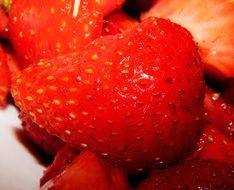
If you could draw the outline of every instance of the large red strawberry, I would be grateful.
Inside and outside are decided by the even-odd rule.
[[[55,177],[46,183],[40,190],[78,190],[76,189],[83,190],[94,190],[92,189],[101,190],[129,190],[130,188],[128,184],[126,174],[122,170],[112,166],[108,162],[104,162],[93,153],[87,151],[82,153],[74,159],[70,165],[60,174]]]
[[[129,16],[124,12],[121,10],[117,10],[107,15],[104,19],[103,30],[102,35],[112,35],[123,32],[124,30],[129,29],[133,27],[138,24],[138,21],[135,19]]]
[[[59,150],[64,146],[64,142],[59,139],[58,137],[48,134],[48,132],[44,129],[43,129],[32,121],[30,117],[23,113],[20,113],[19,118],[20,118],[22,122],[22,126],[26,135],[39,147],[46,153],[51,155],[55,155],[58,151]]]
[[[222,98],[221,94],[212,90],[208,88],[206,88],[206,93],[204,102],[205,112],[205,117],[206,125],[215,127],[216,128],[230,139],[234,141],[234,111],[231,106],[226,103]]]
[[[167,169],[162,171],[154,171],[140,186],[137,190],[201,190],[233,190],[234,184],[234,165],[228,165],[230,164],[214,161],[209,161],[195,160],[193,161],[189,161],[183,164],[178,165],[172,168]]]
[[[37,123],[46,128],[49,132],[58,136],[68,143],[81,149],[88,149],[135,173],[163,166],[174,161],[184,155],[196,141],[203,122],[203,98],[204,94],[203,67],[196,46],[189,32],[181,27],[167,20],[152,18],[144,21],[138,26],[117,35],[102,37],[87,45],[82,51],[48,60],[42,60],[24,70],[15,80],[12,90],[16,103],[22,111],[28,114]]]
[[[211,127],[206,127],[203,133],[199,142],[199,148],[195,154],[195,157],[202,159],[211,160],[216,160],[226,162],[233,164],[234,164],[234,142],[226,137],[222,134],[216,129]]]
[[[195,41],[197,41],[201,52],[202,58],[205,63],[206,69],[209,73],[217,77],[226,78],[234,77],[234,66],[233,62],[234,58],[234,45],[233,47],[234,39],[234,5],[233,1],[229,0],[162,0],[158,0],[157,2],[151,10],[142,16],[143,19],[149,16],[155,16],[168,18],[177,23],[183,26],[189,30],[194,37]]]
[[[1,109],[6,106],[7,101],[7,97],[10,86],[10,74],[6,59],[6,57],[5,53],[4,53],[2,48],[0,46],[0,109]]]
[[[99,1],[93,0],[66,0],[52,1],[42,0],[38,1],[24,0],[14,0],[9,12],[9,33],[11,42],[12,42],[18,56],[21,60],[22,67],[34,62],[41,58],[52,57],[66,53],[76,51],[85,45],[101,35],[102,29],[103,16],[107,14],[114,9],[120,6],[124,0],[117,0],[113,1],[103,0]]]

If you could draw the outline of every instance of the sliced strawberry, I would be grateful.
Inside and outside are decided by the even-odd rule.
[[[6,57],[5,53],[4,53],[2,48],[0,46],[0,109],[4,108],[6,106],[7,102],[7,96],[9,91],[10,85],[10,74],[6,59]]]
[[[129,16],[121,10],[117,10],[107,15],[104,19],[103,30],[102,35],[112,35],[123,32],[124,30],[129,29],[133,27],[138,24],[138,21],[135,19]]]
[[[76,51],[88,43],[100,36],[102,31],[102,26],[103,16],[111,11],[115,8],[120,6],[120,4],[123,0],[110,1],[102,0],[104,1],[88,0],[74,0],[52,1],[42,0],[38,1],[24,0],[14,0],[9,13],[9,33],[11,41],[16,50],[17,55],[21,61],[22,67],[24,67],[31,63],[38,61],[41,58],[45,58],[57,56],[66,53]]]
[[[197,41],[200,48],[201,55],[206,67],[207,72],[217,77],[226,78],[234,77],[234,66],[233,62],[234,58],[234,45],[233,47],[234,39],[234,5],[233,1],[229,0],[189,0],[191,1],[183,0],[159,0],[152,9],[142,16],[142,19],[151,16],[163,17],[168,18],[172,21],[181,25],[188,29],[194,37],[195,41]]]
[[[172,168],[167,169],[162,171],[153,171],[150,177],[143,182],[137,190],[196,190],[200,189],[205,190],[232,190],[234,186],[234,165],[228,165],[230,164],[214,161],[209,161],[196,160],[192,161],[189,161],[183,164],[178,165]]]
[[[206,90],[206,94],[204,103],[205,109],[205,115],[206,125],[215,127],[216,128],[230,139],[234,140],[234,111],[231,106],[224,102],[224,101],[221,96],[221,94],[214,91],[208,88]]]
[[[216,160],[226,162],[233,164],[234,164],[234,142],[229,139],[220,133],[217,129],[210,127],[206,127],[203,133],[199,142],[199,148],[197,152],[196,153],[196,157],[201,159],[212,160]]]
[[[117,35],[102,37],[94,41],[77,53],[70,54],[53,59],[40,61],[24,70],[15,80],[12,90],[16,103],[22,111],[28,114],[38,124],[45,127],[51,133],[61,138],[67,143],[80,149],[88,149],[135,173],[150,170],[156,167],[160,167],[172,162],[186,154],[188,149],[196,143],[203,121],[203,102],[204,92],[203,67],[195,44],[189,32],[178,25],[174,24],[167,20],[152,18],[143,22],[138,26]]]
[[[41,128],[31,120],[32,119],[25,114],[21,112],[19,116],[22,122],[22,126],[24,130],[28,137],[29,136],[32,141],[46,153],[52,155],[56,154],[58,150],[59,150],[64,146],[64,142],[60,139],[57,137],[49,134],[46,130]]]
[[[43,190],[78,190],[76,189],[83,190],[91,190],[95,189],[100,190],[126,190],[130,189],[127,180],[126,174],[122,170],[112,166],[106,162],[104,162],[94,154],[90,152],[84,152],[77,156],[73,161],[62,173],[49,181],[40,189]]]
[[[56,155],[52,164],[48,167],[40,180],[40,186],[43,186],[46,182],[55,177],[64,171],[72,162],[79,153],[79,151],[73,148],[66,146],[65,146],[59,150]]]

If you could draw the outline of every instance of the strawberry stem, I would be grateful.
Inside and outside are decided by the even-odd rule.
[[[0,0],[0,5],[7,13],[9,11],[12,4],[12,0]]]

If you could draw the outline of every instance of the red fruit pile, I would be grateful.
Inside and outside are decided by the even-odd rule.
[[[218,189],[231,190],[234,186],[234,144],[233,140],[234,130],[234,117],[232,95],[234,72],[233,56],[234,52],[233,39],[234,27],[234,3],[230,1],[211,0],[196,1],[174,0],[143,1],[119,0],[112,1],[102,0],[78,0],[46,1],[14,0],[1,2],[0,23],[0,35],[3,48],[0,52],[0,106],[5,107],[10,86],[15,105],[20,109],[20,118],[26,134],[47,154],[55,154],[54,161],[41,179],[41,189],[71,190],[84,189],[116,190],[137,188],[142,190],[149,189]],[[213,78],[211,86],[207,78]]]

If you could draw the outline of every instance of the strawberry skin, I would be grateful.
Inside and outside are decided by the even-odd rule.
[[[77,6],[76,2],[80,2],[77,0],[51,1],[43,0],[38,1],[24,0],[14,0],[9,12],[9,31],[10,39],[16,51],[17,55],[20,59],[23,68],[29,64],[37,61],[41,58],[45,58],[52,57],[79,50],[83,46],[95,39],[101,35],[103,16],[115,8],[119,7],[123,0],[112,1],[112,3],[106,1],[86,0],[81,0],[79,8]]]
[[[234,184],[234,175],[233,173],[234,169],[234,165],[228,165],[230,164],[215,161],[193,160],[162,171],[153,171],[149,178],[146,179],[140,186],[137,190],[196,190],[200,189],[205,190],[233,190]]]
[[[138,24],[138,21],[135,19],[129,16],[121,10],[117,10],[107,15],[104,19],[103,30],[102,34],[103,36],[108,35],[112,35],[123,32],[124,30],[129,29],[133,27]]]
[[[23,113],[20,113],[19,116],[22,122],[22,128],[23,128],[26,135],[42,150],[46,153],[50,155],[54,155],[64,146],[64,142],[62,141],[58,137],[50,135],[46,130],[41,128],[36,124],[32,121],[30,117]]]
[[[181,25],[188,29],[193,35],[195,40],[198,44],[200,48],[201,56],[205,65],[206,70],[210,74],[220,78],[229,78],[234,77],[234,66],[233,62],[234,58],[234,45],[233,47],[234,39],[234,2],[230,0],[189,0],[191,1],[183,0],[158,0],[155,4],[147,13],[142,16],[143,19],[149,16],[154,16],[168,18],[172,21]]]
[[[226,137],[222,134],[216,129],[211,127],[206,127],[199,141],[199,148],[197,152],[196,153],[196,157],[202,159],[210,160],[214,160],[226,162],[233,164],[234,164],[234,142]]]
[[[103,161],[94,154],[88,151],[82,153],[74,159],[70,165],[59,175],[49,181],[43,186],[42,186],[41,190],[78,190],[76,189],[83,190],[91,190],[95,189],[100,190],[129,190],[130,188],[128,184],[126,174],[122,170],[112,166],[108,163]]]
[[[219,131],[227,137],[232,140],[234,140],[234,113],[232,107],[227,103],[223,100],[221,94],[212,90],[208,88],[206,88],[206,93],[204,102],[205,112],[205,117],[206,125],[208,126],[212,126],[219,130]]]
[[[87,45],[82,51],[48,60],[42,60],[24,70],[14,81],[12,92],[16,103],[21,110],[26,113],[38,124],[46,128],[49,132],[58,136],[69,144],[81,149],[89,149],[134,173],[145,171],[171,163],[186,153],[187,149],[195,144],[203,122],[203,104],[204,92],[203,67],[196,46],[189,32],[178,25],[163,19],[151,18],[143,21],[140,25],[115,36],[102,37]]]
[[[10,72],[7,64],[5,52],[4,54],[2,47],[0,47],[0,109],[4,108],[6,106],[7,102],[7,97],[10,87]]]

